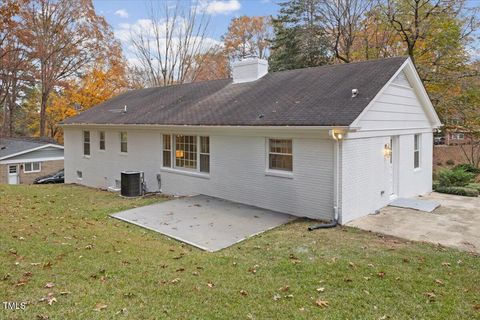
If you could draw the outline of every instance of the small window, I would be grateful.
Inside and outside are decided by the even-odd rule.
[[[90,131],[83,131],[83,154],[87,156],[91,155],[90,154]]]
[[[171,135],[163,135],[163,167],[171,167],[171,152],[172,148],[171,143]]]
[[[200,172],[206,172],[206,173],[210,172],[209,168],[210,158],[209,141],[209,137],[207,136],[201,136],[200,139]]]
[[[128,151],[128,145],[127,147],[128,141],[128,137],[127,132],[120,132],[120,151],[123,153],[127,153]]]
[[[269,163],[268,168],[272,170],[293,171],[292,141],[291,139],[269,139]]]
[[[100,131],[99,134],[99,149],[101,150],[105,150],[105,133],[104,131]]]
[[[40,172],[41,170],[41,166],[40,162],[31,162],[29,163],[24,163],[24,173]]]
[[[451,139],[454,140],[464,140],[464,133],[452,133],[451,135]]]
[[[415,169],[420,168],[420,149],[421,145],[420,139],[421,135],[419,134],[415,134],[414,137],[414,167]]]
[[[12,174],[16,174],[17,172],[17,165],[10,165],[9,168],[9,173]]]
[[[189,169],[197,169],[197,136],[193,136],[175,135],[175,166],[177,167]]]
[[[77,176],[78,179],[82,179],[83,175],[82,171],[77,170],[76,172]]]

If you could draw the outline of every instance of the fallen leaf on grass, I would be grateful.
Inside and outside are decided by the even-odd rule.
[[[213,288],[214,287],[214,283],[209,282],[208,284],[207,282],[207,286],[210,288]]]
[[[60,295],[67,295],[72,293],[69,291],[62,291],[61,290]]]
[[[474,310],[480,311],[480,304],[476,304],[473,306]]]
[[[435,293],[433,292],[425,292],[424,294],[428,297],[430,301],[434,301],[436,297]]]
[[[125,308],[123,308],[116,312],[117,316],[119,314],[126,314],[127,313],[127,309]]]
[[[49,318],[49,316],[47,315],[36,315],[36,319],[39,320],[48,320]]]
[[[316,305],[321,308],[325,308],[329,306],[329,302],[325,300],[317,299],[315,302]]]
[[[357,266],[352,262],[349,262],[349,267],[354,268]]]
[[[107,308],[108,306],[106,304],[98,303],[93,310],[96,311],[100,312],[101,311]]]
[[[323,287],[319,287],[321,288],[317,288],[316,291],[319,292],[324,292],[325,288]]]
[[[180,278],[176,278],[172,280],[171,281],[172,284],[176,284],[176,283],[180,282]]]
[[[294,297],[293,294],[288,294],[290,295],[286,295],[285,298],[290,299],[292,299]]]
[[[176,272],[181,272],[185,271],[185,268],[181,267],[183,268],[180,268],[176,269]]]
[[[288,286],[290,285],[286,285],[282,287],[277,290],[284,292],[288,291],[290,287]]]
[[[48,288],[53,288],[55,286],[54,283],[48,282],[50,283],[45,283],[47,284],[43,287]]]
[[[436,278],[435,283],[440,285],[444,285],[444,282],[442,280],[438,279],[437,280]]]
[[[247,291],[243,290],[240,290],[240,294],[243,296],[247,296],[248,295]]]
[[[378,272],[377,275],[378,277],[383,278],[384,278],[385,274],[385,272]]]
[[[447,262],[442,262],[442,266],[447,267],[449,267],[451,264]]]
[[[57,302],[57,300],[52,292],[51,292],[46,295],[48,296],[42,297],[40,300],[39,298],[39,302],[47,302],[48,305],[51,305],[55,302]]]
[[[276,301],[280,300],[281,298],[282,297],[278,294],[276,294],[273,296],[273,300]]]

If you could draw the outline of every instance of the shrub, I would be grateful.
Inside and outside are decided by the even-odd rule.
[[[454,167],[454,170],[459,169],[461,169],[467,172],[469,172],[475,174],[480,174],[480,168],[476,167],[471,164],[466,163],[464,164],[460,164]]]
[[[480,183],[471,183],[469,184],[465,187],[472,189],[474,189],[480,192]]]
[[[446,161],[446,164],[449,165],[454,165],[455,164],[454,160],[453,160],[450,159]]]
[[[438,172],[437,178],[440,186],[445,187],[455,186],[460,187],[464,187],[468,184],[473,182],[475,175],[469,172],[465,172],[464,170],[460,169],[451,170],[449,169],[445,169]]]
[[[437,192],[449,194],[464,196],[473,197],[478,197],[479,195],[479,191],[477,190],[465,187],[459,187],[455,186],[447,187],[443,186],[439,186],[434,190]]]
[[[439,182],[436,180],[434,180],[432,184],[432,189],[435,190],[440,186]]]

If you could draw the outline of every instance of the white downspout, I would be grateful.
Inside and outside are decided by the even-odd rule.
[[[334,178],[335,182],[334,191],[334,221],[339,221],[339,210],[340,202],[339,204],[340,190],[340,152],[341,140],[343,137],[343,133],[334,131],[330,129],[329,134],[335,141],[334,150],[335,148],[334,155]]]
[[[322,228],[331,228],[337,226],[339,220],[340,192],[340,148],[344,133],[341,131],[329,130],[329,136],[335,140],[334,147],[334,185],[333,189],[334,193],[334,215],[333,219],[330,223],[324,224],[320,224],[311,226],[307,229],[310,231]]]

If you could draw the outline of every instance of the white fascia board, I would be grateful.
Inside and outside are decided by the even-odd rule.
[[[45,158],[41,158],[23,159],[3,160],[0,161],[0,164],[11,164],[20,163],[39,162],[51,161],[60,160],[64,160],[64,157],[47,157]]]
[[[410,80],[414,90],[422,104],[423,107],[429,118],[433,129],[438,128],[442,126],[441,122],[433,106],[413,63],[409,57],[399,68],[386,84],[382,88],[374,98],[370,102],[367,106],[360,114],[352,123],[351,126],[358,129],[360,128],[359,123],[360,121],[378,99],[399,74],[400,72],[405,71],[407,78]]]
[[[47,144],[41,146],[29,149],[13,154],[2,157],[0,157],[0,160],[2,160],[17,156],[27,153],[43,149],[49,147],[54,147],[60,149],[64,149],[64,147],[60,145],[52,144]]]

